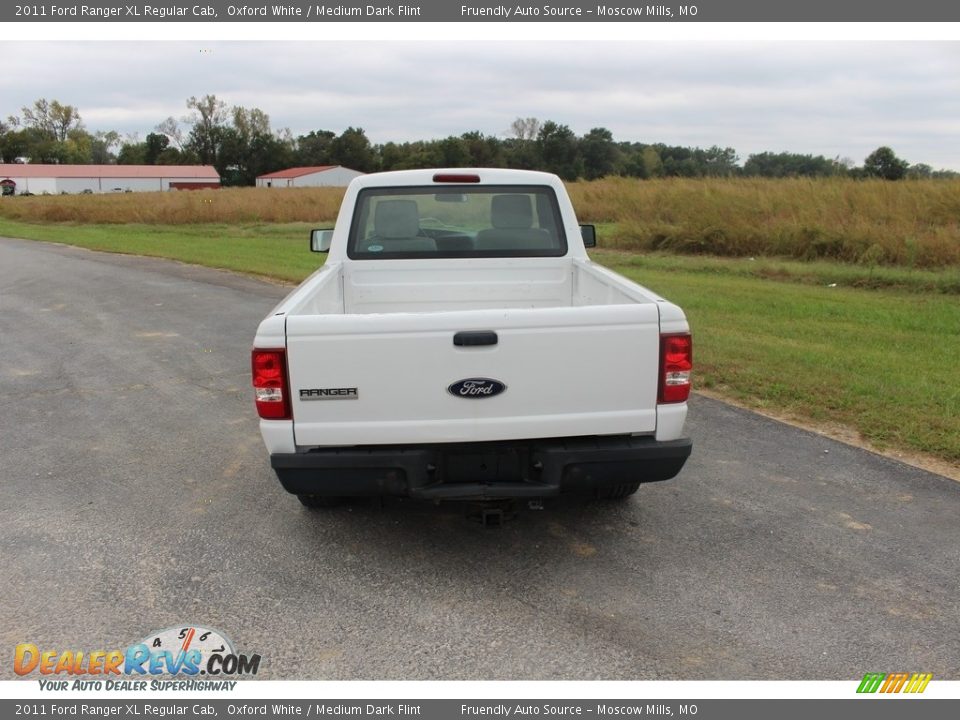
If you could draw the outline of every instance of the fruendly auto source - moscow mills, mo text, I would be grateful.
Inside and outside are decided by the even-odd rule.
[[[682,5],[677,7],[661,5],[610,6],[601,4],[591,8],[576,6],[550,5],[519,5],[481,6],[461,5],[460,15],[465,18],[474,18],[491,17],[506,20],[513,17],[564,18],[581,18],[585,19],[608,18],[653,17],[659,18],[694,17],[699,13],[696,5]]]

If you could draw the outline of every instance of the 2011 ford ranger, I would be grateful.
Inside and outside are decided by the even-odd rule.
[[[494,169],[393,171],[362,176],[349,183],[334,229],[311,233],[311,250],[328,253],[326,262],[260,323],[252,354],[253,382],[262,435],[281,485],[311,508],[341,497],[397,495],[426,499],[544,498],[571,491],[615,499],[633,494],[641,483],[674,478],[691,452],[691,441],[683,435],[692,364],[691,338],[684,312],[658,295],[590,261],[585,249],[596,244],[593,226],[580,226],[561,180],[552,174]]]

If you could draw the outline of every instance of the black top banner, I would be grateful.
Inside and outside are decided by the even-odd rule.
[[[687,3],[644,4],[619,1],[569,0],[543,3],[479,2],[471,0],[426,0],[411,3],[379,2],[338,2],[322,3],[292,0],[269,3],[236,4],[219,0],[198,3],[163,0],[155,4],[116,2],[67,2],[2,5],[0,9],[0,22],[299,22],[325,23],[336,22],[663,22],[960,22],[960,3],[940,0],[813,0],[798,1],[744,0],[694,0],[695,4]]]

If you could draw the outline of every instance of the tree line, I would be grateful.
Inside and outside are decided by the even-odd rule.
[[[742,165],[734,148],[715,146],[704,148],[616,140],[609,129],[599,127],[579,136],[566,125],[550,120],[517,117],[500,137],[473,131],[440,139],[372,144],[361,127],[349,127],[338,134],[321,128],[296,137],[288,129],[272,130],[269,115],[260,109],[229,105],[214,95],[186,99],[187,115],[181,118],[167,117],[141,140],[138,135],[123,137],[115,131],[88,131],[77,107],[41,98],[0,123],[0,161],[67,164],[213,164],[226,185],[253,185],[258,175],[297,166],[341,165],[363,172],[428,167],[499,167],[546,170],[568,180],[621,176],[642,178],[679,177],[876,177],[888,179],[958,177],[958,173],[900,159],[889,147],[879,147],[857,167],[851,160],[787,152],[766,152],[749,155]]]

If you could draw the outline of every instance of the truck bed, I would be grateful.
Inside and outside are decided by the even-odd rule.
[[[347,266],[332,263],[321,270],[315,284],[310,284],[310,291],[294,297],[284,310],[287,316],[340,314],[423,313],[526,308],[551,308],[648,303],[660,300],[656,295],[644,293],[621,281],[619,277],[592,263],[570,258],[538,258],[523,264],[512,258],[508,265],[501,259],[473,259],[456,262],[447,261],[442,268],[434,263],[413,260],[368,261]]]
[[[659,298],[588,261],[565,258],[536,259],[529,262],[475,259],[437,264],[408,260],[372,261],[324,267],[305,293],[291,297],[275,314],[284,317],[290,377],[309,383],[292,387],[296,446],[360,445],[376,438],[378,443],[464,442],[602,434],[653,434],[657,428],[657,385],[660,314]],[[493,378],[508,388],[502,396],[479,402],[456,398],[447,388],[461,379]],[[495,333],[492,345],[459,347],[454,337],[463,333]],[[340,402],[329,402],[331,388],[346,392]]]

